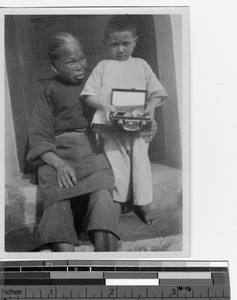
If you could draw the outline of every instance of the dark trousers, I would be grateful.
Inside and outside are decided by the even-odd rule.
[[[48,244],[56,242],[62,242],[77,245],[78,243],[78,238],[75,226],[77,215],[73,214],[72,208],[75,203],[72,202],[81,200],[78,198],[74,198],[69,200],[62,200],[54,202],[47,207],[44,212],[38,228],[36,234],[37,243],[39,247]],[[104,190],[99,190],[90,194],[88,198],[87,210],[84,224],[85,224],[88,233],[90,236],[90,231],[94,230],[101,231],[107,231],[119,237],[119,225],[118,216],[113,201],[111,193],[107,190],[103,189]],[[76,203],[80,210],[80,202]]]

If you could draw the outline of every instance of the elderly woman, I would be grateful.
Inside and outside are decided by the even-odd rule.
[[[73,251],[78,242],[77,234],[74,225],[74,219],[71,208],[74,201],[80,201],[80,195],[89,194],[89,201],[86,214],[88,236],[93,244],[95,251],[117,251],[119,238],[118,217],[112,198],[113,184],[113,173],[105,156],[96,146],[93,134],[90,130],[89,124],[93,113],[81,100],[79,96],[83,87],[83,81],[87,66],[87,61],[80,42],[68,33],[59,33],[52,38],[49,44],[49,56],[51,67],[57,73],[55,77],[44,82],[40,87],[40,96],[35,106],[31,123],[29,137],[30,150],[27,157],[28,163],[37,164],[39,184],[44,205],[44,212],[36,234],[37,248],[48,243],[53,251]]]

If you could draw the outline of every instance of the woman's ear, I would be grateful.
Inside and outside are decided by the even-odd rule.
[[[57,74],[58,73],[55,65],[53,62],[50,62],[51,70],[52,68],[53,72]]]

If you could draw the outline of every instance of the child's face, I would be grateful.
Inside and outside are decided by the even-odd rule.
[[[52,66],[57,72],[59,76],[68,82],[74,84],[79,84],[83,79],[84,78],[87,67],[87,63],[85,55],[81,46],[81,45],[74,42],[72,42],[67,45],[68,46],[64,46],[60,55],[52,64]]]
[[[116,60],[120,61],[124,61],[128,59],[132,54],[137,42],[137,37],[133,37],[133,36],[132,32],[128,31],[124,31],[122,32],[114,32],[109,34],[109,38],[105,41],[105,44],[109,53],[110,58]]]

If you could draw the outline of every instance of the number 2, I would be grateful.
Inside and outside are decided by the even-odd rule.
[[[115,290],[114,289],[110,289],[109,296],[113,296],[115,292]]]

